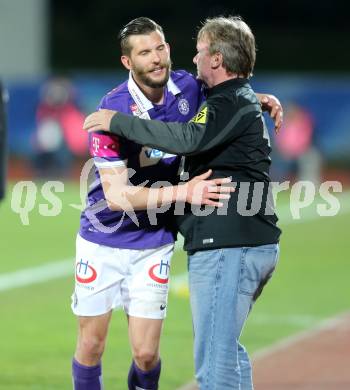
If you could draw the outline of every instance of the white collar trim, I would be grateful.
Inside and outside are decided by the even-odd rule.
[[[174,96],[180,93],[181,93],[181,91],[174,82],[170,76],[168,81],[167,84],[168,91],[170,91]]]
[[[133,78],[131,72],[129,72],[128,89],[139,110],[143,113],[153,108],[153,105],[151,101],[145,96],[136,83]]]
[[[139,110],[143,113],[148,111],[154,107],[151,101],[145,96],[136,83],[133,78],[131,72],[129,72],[128,87],[128,89]],[[167,85],[168,91],[169,91],[174,95],[178,95],[181,91],[176,85],[170,76]]]

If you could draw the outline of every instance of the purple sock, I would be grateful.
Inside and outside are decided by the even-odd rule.
[[[74,387],[74,390],[102,390],[102,385],[101,364],[94,366],[85,366],[81,364],[74,359],[73,358],[72,367],[72,371]]]
[[[148,371],[144,371],[139,368],[133,360],[130,368],[128,378],[128,384],[129,390],[158,390],[158,383],[160,375],[161,367],[161,361],[159,360],[156,366],[152,369]]]

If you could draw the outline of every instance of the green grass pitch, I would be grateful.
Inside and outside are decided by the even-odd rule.
[[[249,351],[253,352],[287,336],[315,325],[323,319],[348,310],[350,306],[349,261],[349,244],[350,214],[348,210],[333,217],[312,219],[296,223],[289,223],[288,215],[281,216],[281,226],[283,230],[280,261],[276,273],[255,306],[244,331],[243,340]],[[73,276],[0,292],[1,319],[0,324],[0,390],[63,390],[71,388],[70,364],[75,345],[76,321],[70,310],[70,297],[73,286]],[[37,199],[35,207],[29,215],[30,226],[22,226],[18,215],[11,210],[11,189],[5,202],[0,205],[1,233],[0,251],[1,255],[0,275],[60,260],[74,256],[74,243],[79,221],[79,211],[68,205],[72,203],[79,203],[78,186],[66,183],[64,193],[58,194],[63,203],[63,211],[57,217],[42,217],[37,210],[42,199]],[[192,352],[192,328],[187,294],[178,294],[170,293],[168,316],[165,322],[161,348],[163,366],[160,390],[173,390],[192,379],[193,375]],[[105,389],[126,389],[126,379],[130,358],[125,317],[121,312],[115,311],[103,363]],[[172,276],[182,274],[187,269],[184,252],[177,252],[173,261]],[[342,196],[342,211],[350,202],[350,195]],[[286,195],[280,199],[279,205],[285,206],[288,199]]]

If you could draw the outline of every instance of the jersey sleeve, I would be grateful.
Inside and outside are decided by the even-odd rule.
[[[107,108],[106,99],[107,101],[107,96],[104,96],[100,101],[96,108],[97,111],[101,109]]]
[[[122,167],[126,166],[127,162],[127,158],[123,152],[120,144],[119,137],[115,135],[102,132],[98,132],[94,133],[91,133],[89,137],[89,150],[91,155],[94,159],[95,166],[98,168],[103,168]]]

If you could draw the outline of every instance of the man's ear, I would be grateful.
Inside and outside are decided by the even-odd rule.
[[[211,57],[211,67],[214,69],[218,68],[223,62],[223,58],[221,53],[219,52],[215,53]]]
[[[131,62],[130,57],[129,57],[125,55],[121,56],[121,61],[123,65],[127,70],[131,70]]]

